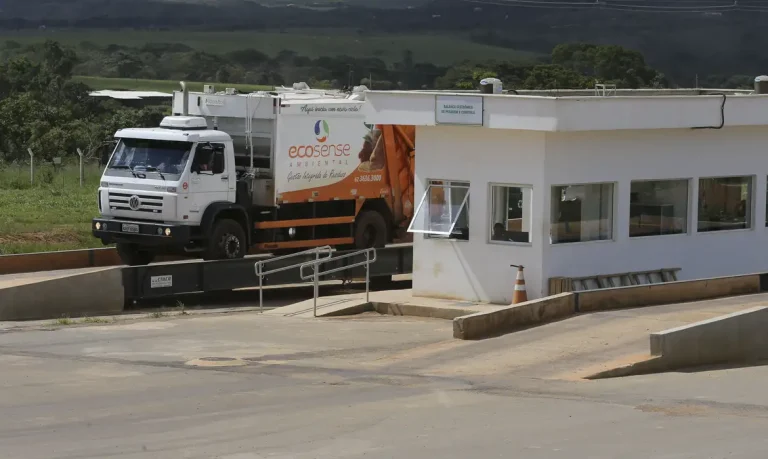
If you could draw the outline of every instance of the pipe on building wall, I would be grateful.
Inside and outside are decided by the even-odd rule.
[[[702,126],[692,127],[691,129],[697,130],[698,129],[722,129],[724,125],[724,109],[727,97],[725,93],[712,93],[712,95],[718,95],[722,96],[720,108],[720,124],[716,126]]]

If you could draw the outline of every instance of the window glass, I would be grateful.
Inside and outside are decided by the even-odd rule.
[[[429,237],[437,237],[467,240],[469,235],[469,221],[468,217],[469,205],[469,182],[430,180],[426,191],[415,213],[408,230],[409,232],[422,233]]]
[[[220,174],[224,172],[224,144],[209,144],[198,144],[196,149],[192,167],[192,171],[197,171],[202,173],[215,174]]]
[[[751,227],[752,191],[752,177],[747,176],[739,177],[725,177],[703,178],[699,180],[698,221],[698,232],[704,232],[721,231],[737,229],[746,229]]]
[[[689,180],[632,181],[630,193],[630,208],[629,237],[635,237],[674,234],[679,234],[687,232],[688,198]]]
[[[130,176],[138,172],[153,174],[160,174],[179,175],[184,171],[192,146],[192,142],[181,142],[143,139],[123,138],[119,142],[107,166],[107,175],[117,175]]]
[[[501,242],[519,242],[526,243],[530,242],[531,216],[531,187],[525,187],[498,185],[491,185],[491,211],[490,240]]]
[[[553,186],[552,190],[551,221],[550,236],[552,244],[592,241],[613,239],[613,205],[614,185],[610,183],[598,183],[596,184],[588,184]]]

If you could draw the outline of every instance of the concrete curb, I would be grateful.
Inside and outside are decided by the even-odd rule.
[[[586,377],[586,379],[599,379],[665,372],[708,365],[729,364],[750,364],[768,359],[768,307],[760,306],[707,320],[650,334],[650,345],[651,355],[648,359],[597,373]]]
[[[56,252],[47,252],[11,255],[0,255],[0,275],[34,272],[95,267],[106,267],[120,265],[121,261],[114,248],[98,248],[96,249],[72,250]]]
[[[119,314],[124,308],[124,293],[121,268],[106,268],[101,270],[43,280],[0,288],[0,320],[5,321],[59,318],[63,316],[70,317]]]
[[[474,339],[480,339],[512,331],[528,326],[542,323],[570,316],[575,313],[575,295],[571,293],[564,293],[526,302],[492,312],[484,312],[461,316],[453,319],[453,334],[454,338],[469,340]]]
[[[404,316],[434,318],[448,320],[453,320],[458,317],[474,312],[466,309],[446,308],[439,308],[403,303],[373,302],[364,302],[353,304],[329,311],[325,312],[318,310],[318,317],[337,317],[355,315],[367,312],[376,312],[383,315]]]
[[[460,339],[480,339],[501,334],[571,316],[580,313],[704,300],[723,297],[757,293],[761,291],[760,274],[694,280],[576,292],[563,293],[511,306],[497,311],[472,314],[454,318],[454,337]]]
[[[721,297],[760,293],[760,274],[755,274],[746,275],[694,280],[670,282],[638,286],[624,287],[577,292],[576,305],[578,312],[587,312],[675,303],[701,300]]]
[[[660,356],[670,368],[677,368],[724,363],[738,363],[753,362],[768,359],[768,307],[761,306],[745,310],[684,326],[650,334],[651,355]]]

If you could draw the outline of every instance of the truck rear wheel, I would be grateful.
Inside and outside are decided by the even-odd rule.
[[[223,219],[216,222],[202,257],[206,260],[235,259],[244,257],[247,249],[247,243],[245,233],[243,229],[239,223],[230,219]]]
[[[388,229],[386,220],[381,214],[375,211],[368,210],[360,213],[356,219],[354,237],[355,249],[379,248],[384,247],[388,240]]]
[[[116,243],[116,249],[119,256],[123,263],[129,266],[138,266],[150,264],[155,258],[155,254],[147,250],[142,250],[138,245],[126,243]]]

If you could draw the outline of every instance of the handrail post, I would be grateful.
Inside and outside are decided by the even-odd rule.
[[[317,317],[316,311],[317,307],[317,301],[319,294],[319,274],[318,276],[319,270],[319,253],[313,266],[314,276],[314,283],[313,316]]]
[[[261,263],[257,263],[257,273],[259,280],[259,309],[260,313],[263,313],[263,277],[262,272],[263,268]]]
[[[370,265],[370,253],[371,252],[367,251],[365,252],[366,256],[366,303],[370,302],[369,301],[369,281],[370,275],[369,277]]]
[[[324,253],[328,255],[324,258],[330,258],[333,250],[331,246],[325,245],[327,246],[317,247],[300,252],[282,256],[272,257],[268,259],[255,262],[255,272],[259,280],[259,309],[263,314],[263,279],[264,275],[280,272],[295,268],[300,268],[303,263],[299,263],[291,265],[264,271],[264,264],[280,260],[283,260],[301,255],[310,255],[314,253],[316,255],[315,264],[319,264],[320,260],[325,259],[320,255]]]

